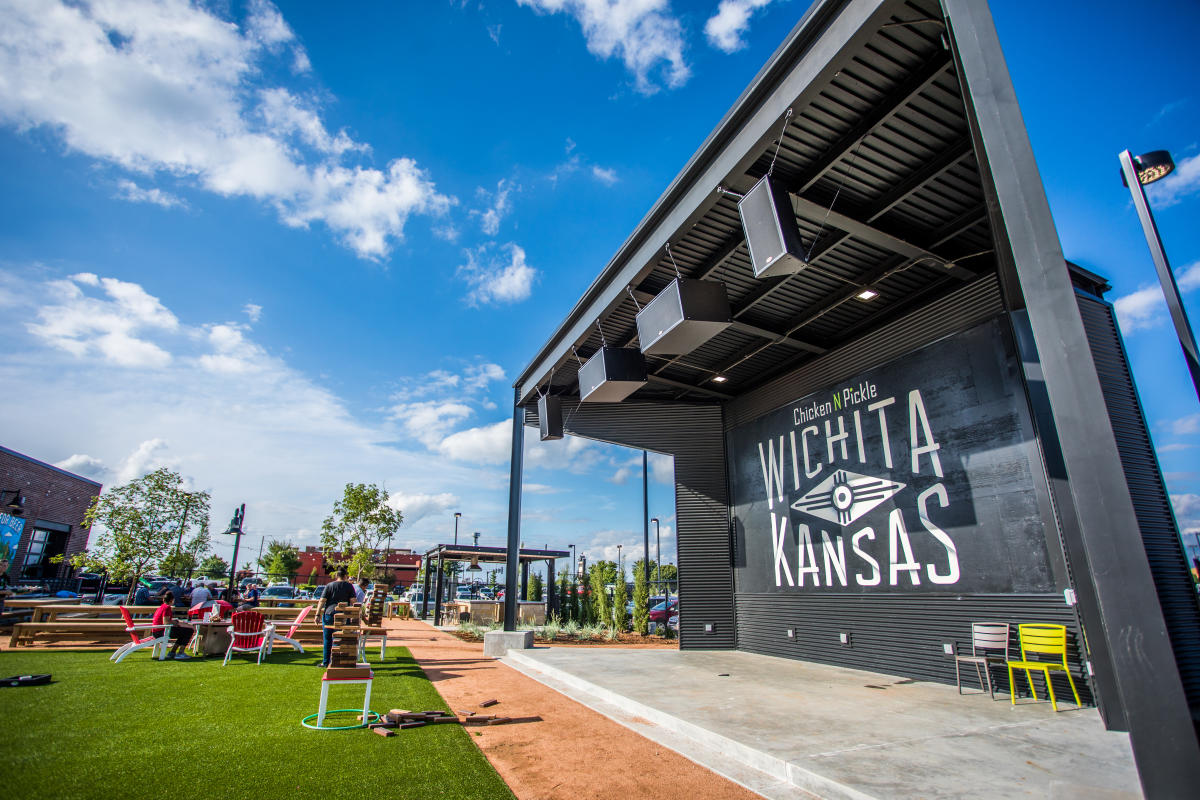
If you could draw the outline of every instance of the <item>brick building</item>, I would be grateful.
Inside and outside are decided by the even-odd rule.
[[[375,550],[373,560],[376,570],[376,578],[382,580],[387,576],[394,577],[394,583],[406,587],[414,583],[419,569],[421,557],[406,548]],[[310,582],[310,576],[316,570],[315,580],[311,582],[322,585],[332,580],[328,570],[336,562],[342,559],[341,553],[325,553],[318,547],[310,546],[297,553],[302,563],[296,575],[300,582]]]
[[[86,510],[101,490],[101,484],[0,446],[0,551],[0,557],[7,561],[5,574],[9,582],[50,580],[69,577],[73,572],[66,559],[86,548],[89,532],[83,521]],[[60,554],[66,557],[61,563],[53,563],[52,559]]]

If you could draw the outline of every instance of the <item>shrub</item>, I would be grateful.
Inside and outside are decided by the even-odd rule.
[[[635,575],[633,602],[634,602],[633,619],[633,629],[638,633],[644,635],[648,633],[649,627],[649,587],[645,577],[645,570],[635,565],[634,571]]]

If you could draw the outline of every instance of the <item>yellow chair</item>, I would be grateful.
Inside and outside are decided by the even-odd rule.
[[[1018,631],[1021,654],[1021,660],[1007,662],[1011,702],[1015,705],[1016,695],[1014,688],[1014,668],[1024,671],[1035,701],[1037,697],[1030,671],[1040,671],[1043,675],[1053,708],[1057,712],[1056,700],[1050,677],[1050,671],[1061,671],[1066,674],[1077,705],[1082,705],[1068,667],[1066,658],[1067,636],[1065,626],[1048,624],[1019,624]],[[1062,661],[1031,660],[1026,653],[1060,657]]]

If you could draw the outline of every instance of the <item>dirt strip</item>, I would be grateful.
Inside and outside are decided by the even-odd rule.
[[[653,800],[761,800],[760,796],[714,773],[495,660],[482,657],[482,644],[464,642],[420,622],[389,620],[388,643],[407,647],[451,708],[512,717],[540,717],[542,721],[466,728],[475,742],[520,800],[611,798],[626,797]],[[478,704],[491,698],[501,701],[483,711]]]

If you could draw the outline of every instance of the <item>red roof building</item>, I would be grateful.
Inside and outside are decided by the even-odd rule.
[[[406,548],[402,549],[375,549],[373,559],[376,569],[375,579],[386,582],[388,577],[394,578],[394,582],[406,588],[415,582],[422,557]],[[302,565],[297,572],[297,579],[302,582],[322,585],[333,580],[328,571],[334,568],[334,564],[342,559],[342,554],[338,552],[323,552],[320,547],[309,546],[298,553]]]

